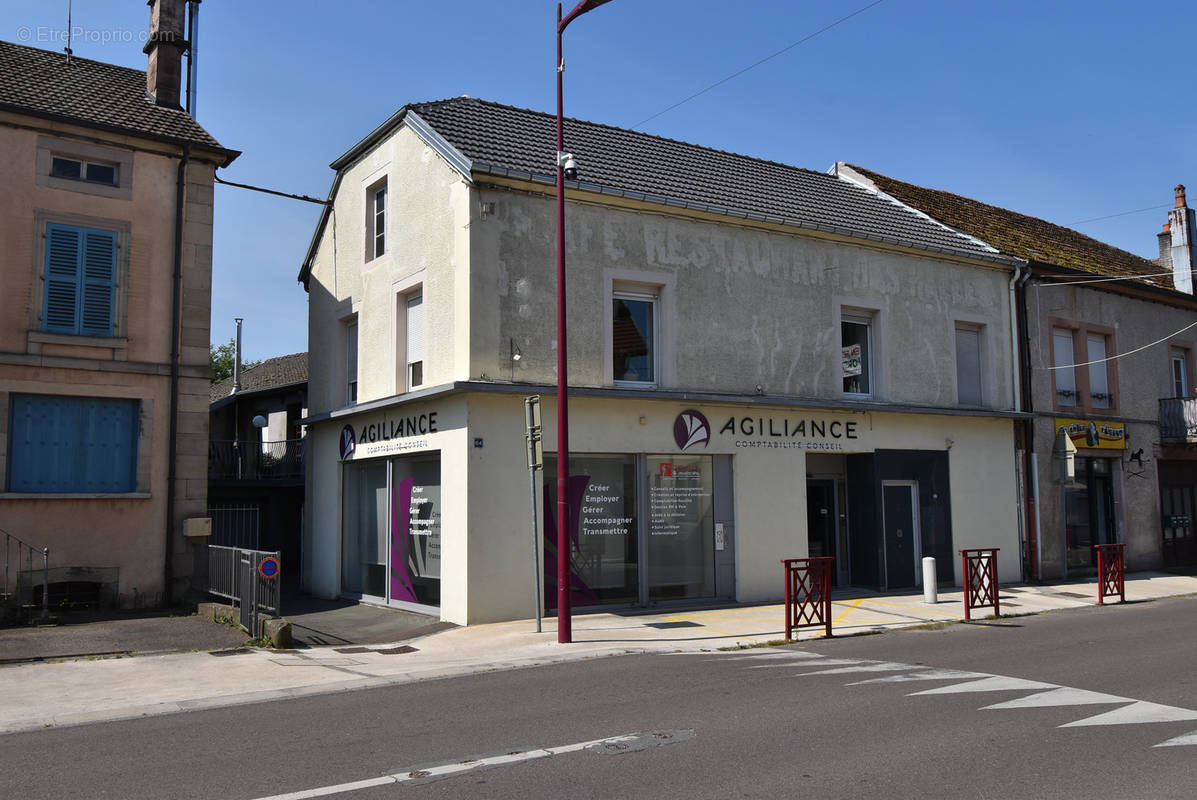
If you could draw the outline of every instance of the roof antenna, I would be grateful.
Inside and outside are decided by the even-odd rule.
[[[73,52],[70,46],[71,42],[72,16],[72,0],[68,0],[68,15],[67,38],[67,44],[64,49],[66,54],[66,61],[68,65],[71,63],[71,57]]]

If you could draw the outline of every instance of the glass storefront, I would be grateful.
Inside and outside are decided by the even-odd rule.
[[[1083,457],[1076,457],[1075,462],[1075,483],[1064,487],[1064,504],[1068,569],[1088,569],[1096,566],[1094,545],[1114,542],[1115,522],[1110,459]]]
[[[713,465],[709,456],[582,455],[570,458],[570,522],[571,560],[574,576],[571,600],[576,605],[629,604],[714,597],[715,588],[714,528],[712,503]],[[556,608],[556,459],[548,455],[544,471],[546,608]]]
[[[345,463],[343,470],[343,514],[341,560],[341,589],[343,593],[383,601],[438,606],[440,601],[441,515],[440,461],[437,455],[381,459]]]

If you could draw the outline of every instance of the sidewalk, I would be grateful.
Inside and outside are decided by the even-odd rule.
[[[572,644],[557,644],[555,619],[547,618],[539,635],[532,620],[452,628],[398,644],[317,647],[284,651],[245,649],[0,666],[0,734],[304,696],[629,653],[662,652],[697,652],[777,641],[784,637],[784,610],[780,604],[655,614],[601,613],[574,616]],[[852,588],[833,597],[833,635],[844,636],[932,623],[948,623],[963,620],[963,599],[961,590],[941,591],[936,605],[924,604],[922,594],[880,595]],[[1001,590],[1001,611],[1013,615],[1096,605],[1096,581],[1045,586],[1009,585]],[[1125,578],[1127,603],[1197,593],[1197,577],[1140,572]],[[795,632],[801,641],[822,636],[822,628]]]

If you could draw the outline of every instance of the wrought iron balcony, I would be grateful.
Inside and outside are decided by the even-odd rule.
[[[215,440],[209,442],[209,479],[228,480],[265,480],[302,478],[304,473],[303,460],[303,439],[264,442]]]
[[[1181,397],[1160,399],[1160,434],[1162,442],[1186,442],[1197,443],[1197,397]]]

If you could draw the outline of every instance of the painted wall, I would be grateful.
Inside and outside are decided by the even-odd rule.
[[[207,565],[203,547],[182,537],[183,519],[206,515],[208,427],[208,363],[214,166],[200,150],[186,170],[184,198],[182,316],[175,516],[166,520],[175,197],[178,159],[167,146],[67,125],[56,125],[5,113],[0,120],[0,230],[0,374],[0,510],[6,530],[38,546],[50,547],[52,566],[120,567],[120,603],[152,606],[164,597],[163,564],[168,524],[176,579],[173,589],[176,601],[204,583]],[[136,492],[123,495],[22,495],[6,492],[8,400],[12,392],[141,399],[141,431]],[[53,221],[117,231],[119,240],[116,336],[110,338],[50,335],[42,333],[42,285],[45,225]],[[48,177],[50,156],[59,154],[120,163],[121,186],[101,189]],[[29,125],[43,130],[16,129],[4,122]],[[78,137],[104,138],[104,145]]]

